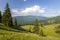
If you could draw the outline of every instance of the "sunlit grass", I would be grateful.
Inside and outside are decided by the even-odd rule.
[[[55,29],[54,28],[58,25],[55,24],[51,24],[53,25],[49,25],[42,27],[40,28],[42,28],[44,33],[46,36],[46,37],[39,36],[38,34],[31,33],[29,32],[30,33],[24,32],[19,32],[9,31],[1,29],[0,30],[0,40],[60,40],[60,34],[55,33]],[[34,26],[32,25],[23,25],[25,26],[20,26],[23,28],[27,30],[31,29],[32,31]],[[6,27],[7,26],[1,26],[0,24],[0,29],[1,27],[6,29]],[[7,27],[7,29],[11,30],[10,29],[12,30],[14,28],[11,28]],[[16,30],[15,28],[14,30]]]

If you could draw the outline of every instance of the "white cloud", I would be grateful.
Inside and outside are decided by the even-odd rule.
[[[43,13],[45,13],[45,9],[40,7],[41,6],[35,5],[34,6],[26,8],[22,10],[18,9],[14,9],[10,10],[12,11],[12,16],[21,16],[32,15],[37,15]]]
[[[34,6],[27,8],[22,11],[22,13],[34,13],[32,12],[44,13],[46,11],[44,9],[37,5],[34,5]]]

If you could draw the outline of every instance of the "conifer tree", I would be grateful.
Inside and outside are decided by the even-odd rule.
[[[45,36],[42,29],[40,29],[39,34],[41,36]]]
[[[39,28],[39,21],[40,20],[36,19],[34,25],[34,33],[35,33],[41,36],[44,36],[43,30],[42,30],[40,26]]]
[[[36,32],[38,35],[39,31],[39,23],[38,19],[36,19],[34,25],[34,30],[33,28],[35,34]]]
[[[0,24],[2,21],[2,15],[0,10]]]
[[[3,23],[7,26],[12,26],[13,25],[12,20],[12,18],[10,10],[8,3],[7,2],[4,13],[3,14]]]
[[[15,18],[14,22],[14,26],[17,26],[17,19]]]

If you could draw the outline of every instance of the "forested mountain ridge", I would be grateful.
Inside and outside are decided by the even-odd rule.
[[[30,16],[19,16],[13,17],[13,21],[16,17],[17,21],[17,23],[20,24],[30,24],[34,22],[36,18],[37,19],[40,20],[44,20],[48,18],[44,16],[32,16],[28,15]]]

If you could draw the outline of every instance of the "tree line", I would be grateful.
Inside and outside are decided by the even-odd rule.
[[[17,25],[16,18],[14,23],[15,24],[13,24],[11,12],[9,6],[9,4],[7,3],[4,11],[2,15],[2,12],[0,10],[0,23],[4,23],[3,24],[10,27],[14,25]]]
[[[12,26],[12,18],[10,10],[8,3],[7,2],[5,9],[2,16],[1,11],[0,14],[1,15],[0,18],[1,16],[0,21],[1,19],[0,23],[1,22],[7,26]]]

